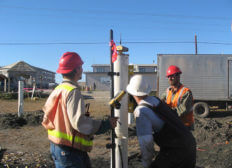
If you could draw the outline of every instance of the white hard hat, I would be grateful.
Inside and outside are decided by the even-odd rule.
[[[140,75],[135,75],[130,79],[130,83],[126,86],[128,87],[126,88],[128,93],[135,96],[144,96],[149,94],[151,90],[151,89],[150,85],[146,82],[144,76]]]

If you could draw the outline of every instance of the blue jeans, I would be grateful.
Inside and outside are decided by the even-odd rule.
[[[89,157],[87,153],[67,146],[58,145],[51,142],[50,143],[50,151],[55,164],[55,167],[58,168],[91,168],[91,165]]]

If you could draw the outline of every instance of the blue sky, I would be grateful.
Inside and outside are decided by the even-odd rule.
[[[92,71],[92,64],[110,64],[109,40],[111,28],[114,33],[114,40],[118,46],[121,37],[122,45],[129,47],[129,62],[136,64],[150,64],[157,61],[156,58],[157,54],[195,54],[194,39],[194,35],[197,34],[198,48],[198,54],[232,54],[232,34],[231,30],[232,16],[232,0],[132,0],[127,0],[109,1],[103,0],[93,1],[87,0],[83,1],[77,0],[0,0],[0,66],[8,65],[20,61],[24,61],[32,65],[55,72],[58,66],[59,59],[64,52],[69,51],[74,51],[80,54],[85,63],[83,67],[85,71]],[[57,74],[57,82],[61,82],[61,76]]]

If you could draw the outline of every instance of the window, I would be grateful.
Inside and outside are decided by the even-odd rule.
[[[96,72],[105,72],[105,71],[104,67],[96,67]]]
[[[139,72],[146,72],[145,68],[143,67],[139,67]]]

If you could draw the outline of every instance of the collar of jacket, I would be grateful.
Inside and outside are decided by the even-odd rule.
[[[69,83],[76,86],[77,88],[81,88],[80,87],[77,82],[72,81],[72,80],[65,79],[61,82],[64,83]]]
[[[181,88],[182,84],[180,83],[176,86],[170,86],[169,90],[172,91],[173,95],[174,94]]]

